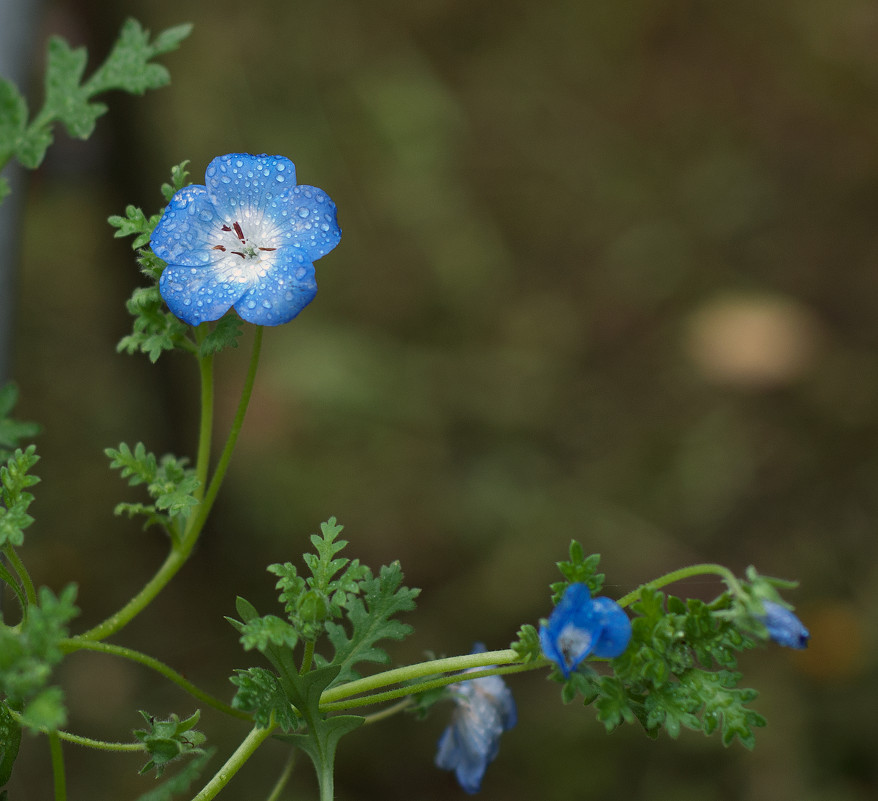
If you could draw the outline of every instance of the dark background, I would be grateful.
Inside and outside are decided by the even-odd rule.
[[[590,709],[560,705],[557,688],[535,674],[512,680],[521,718],[486,777],[482,798],[677,801],[866,801],[878,793],[875,751],[876,476],[878,472],[878,7],[870,0],[776,0],[772,3],[425,0],[290,2],[92,2],[45,4],[30,95],[36,107],[45,37],[56,32],[102,58],[126,15],[156,31],[190,20],[195,30],[179,51],[163,58],[174,84],[143,98],[107,97],[111,109],[88,144],[59,138],[27,191],[14,361],[22,417],[43,422],[36,522],[22,552],[38,584],[80,584],[79,632],[116,609],[152,574],[165,552],[160,536],[111,516],[116,501],[141,499],[107,472],[103,447],[142,440],[153,450],[193,454],[198,384],[193,364],[175,354],[158,362],[113,353],[130,324],[122,303],[140,279],[127,241],[115,241],[104,219],[132,203],[157,212],[170,166],[188,157],[195,183],[212,157],[234,151],[284,154],[296,162],[299,181],[323,187],[338,204],[343,244],[318,264],[319,297],[293,324],[267,332],[261,375],[229,480],[196,557],[151,608],[113,640],[154,654],[226,699],[232,668],[252,665],[226,621],[237,593],[274,612],[270,561],[297,561],[310,533],[332,514],[345,524],[351,554],[374,566],[400,558],[410,584],[423,588],[413,638],[390,649],[399,663],[468,651],[475,639],[504,648],[520,626],[549,613],[548,585],[573,536],[602,557],[611,596],[689,562],[714,561],[802,581],[790,595],[814,637],[803,655],[774,648],[745,655],[741,665],[769,722],[752,753],[691,733],[652,742],[631,726],[608,737]],[[348,737],[338,757],[338,799],[453,799],[465,796],[431,761],[447,709],[426,721],[394,719]],[[196,703],[143,668],[77,653],[59,671],[71,705],[71,730],[102,739],[128,740],[140,706],[157,715],[190,714]],[[70,798],[131,799],[154,785],[136,775],[139,759],[95,754],[67,746]],[[286,754],[274,743],[265,746],[221,795],[231,801],[266,797]],[[51,797],[46,743],[26,738],[9,798],[30,801]],[[218,364],[218,437],[231,416],[246,366],[249,337]],[[223,761],[247,730],[207,710],[201,722]],[[313,772],[303,758],[285,798],[314,798]],[[709,598],[719,586],[708,580],[675,589]]]

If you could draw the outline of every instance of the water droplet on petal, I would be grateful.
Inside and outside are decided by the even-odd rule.
[[[304,219],[308,217],[310,213],[308,209],[304,207],[302,207],[298,209],[298,213],[300,217]]]

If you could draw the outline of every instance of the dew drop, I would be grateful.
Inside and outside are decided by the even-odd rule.
[[[301,218],[305,219],[309,216],[310,212],[307,208],[301,206],[298,210],[298,214]]]

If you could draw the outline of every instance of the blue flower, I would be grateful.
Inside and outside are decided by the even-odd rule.
[[[513,727],[517,720],[517,710],[512,694],[500,676],[489,676],[448,685],[456,705],[451,721],[440,738],[435,763],[440,769],[453,770],[460,785],[468,794],[478,793],[487,765],[497,757],[501,732]],[[486,648],[480,643],[473,648],[473,653],[483,652]]]
[[[580,582],[569,586],[546,623],[541,625],[539,633],[541,647],[545,656],[555,662],[566,680],[588,655],[609,658],[619,657],[626,649],[631,637],[631,624],[626,612],[614,601],[604,596],[592,599],[588,587]]]
[[[767,627],[770,638],[780,645],[796,649],[806,649],[811,634],[798,617],[794,613],[783,606],[775,602],[764,600],[762,604],[765,613],[757,618]]]
[[[168,263],[160,278],[160,293],[174,315],[192,325],[221,318],[232,306],[245,321],[260,325],[278,325],[292,320],[314,297],[317,290],[313,263],[340,243],[341,232],[336,219],[336,206],[323,191],[312,186],[296,185],[295,164],[281,156],[230,154],[213,159],[206,169],[206,185],[190,185],[175,193],[154,231],[150,243],[155,254]]]

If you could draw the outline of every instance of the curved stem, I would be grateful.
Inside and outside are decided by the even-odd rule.
[[[328,689],[322,694],[321,702],[330,703],[383,687],[452,671],[460,671],[470,668],[509,665],[519,662],[520,656],[512,649],[500,650],[427,661],[417,664],[394,669]],[[460,680],[459,676],[453,680]]]
[[[289,755],[280,776],[271,791],[266,801],[279,801],[281,794],[292,775],[296,760],[296,749],[291,748]]]
[[[30,604],[36,604],[37,598],[34,584],[24,564],[13,547],[7,543],[3,551],[10,565],[18,576],[27,598]]]
[[[210,459],[213,425],[214,399],[213,370],[213,354],[202,356],[196,351],[199,365],[201,384],[201,413],[197,456],[196,461],[196,475],[199,485],[194,496],[200,501],[206,488]],[[207,324],[202,324],[195,329],[196,340],[199,346],[207,335]]]
[[[109,752],[122,752],[131,753],[146,751],[146,746],[140,743],[125,743],[101,741],[60,730],[47,731],[41,730],[48,735],[50,740],[55,736],[60,740],[84,747]],[[6,711],[18,724],[22,725],[22,714],[6,706]]]
[[[237,410],[226,442],[215,471],[204,496],[192,515],[181,538],[174,540],[171,551],[153,578],[121,609],[99,624],[77,637],[96,641],[105,639],[120,630],[145,608],[167,584],[186,562],[200,535],[218,493],[226,472],[240,432],[252,392],[259,361],[263,330],[261,326],[256,329],[250,363]],[[208,410],[211,416],[213,407],[211,399]],[[203,400],[201,414],[205,413],[206,405]]]
[[[59,732],[53,730],[48,734],[54,783],[54,797],[55,801],[66,801],[67,796],[66,789],[66,778],[62,747]]]
[[[638,600],[645,589],[657,589],[678,581],[701,575],[711,574],[720,576],[726,583],[731,591],[736,594],[741,591],[740,584],[734,574],[727,568],[721,565],[709,563],[702,563],[679,569],[666,574],[639,587],[618,600],[619,606],[626,607]]]
[[[85,650],[120,657],[140,664],[157,672],[197,699],[219,711],[243,720],[253,720],[250,714],[234,708],[199,688],[180,674],[161,661],[150,656],[129,648],[110,644],[82,639],[68,639],[60,642],[59,646],[64,653],[70,653],[80,650]]]
[[[324,703],[320,705],[321,712],[337,712],[378,703],[382,703],[444,686],[494,675],[506,675],[544,668],[551,663],[546,658],[526,663],[522,663],[480,671],[476,671],[439,677],[435,679],[405,686],[386,691],[335,702]],[[391,707],[394,712],[399,711]]]
[[[263,728],[255,727],[204,788],[194,797],[191,801],[210,801],[221,791],[256,750],[273,732],[276,727],[273,723],[269,727]]]

